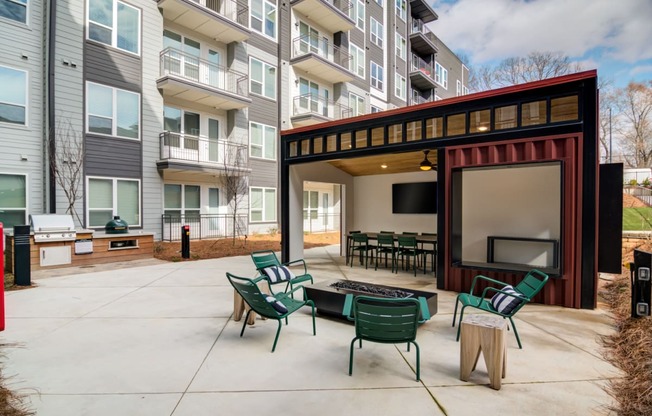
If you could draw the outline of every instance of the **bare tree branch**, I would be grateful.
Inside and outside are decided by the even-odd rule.
[[[218,177],[223,189],[226,193],[231,220],[233,245],[235,245],[236,237],[243,233],[246,237],[246,231],[239,229],[247,225],[240,225],[238,222],[238,216],[244,212],[248,212],[247,195],[248,197],[248,168],[247,147],[228,142],[226,142],[220,150],[224,150],[223,165],[223,173]]]
[[[632,167],[652,167],[652,80],[645,83],[638,83],[632,82],[626,87],[617,91],[615,98],[615,105],[618,110],[619,123],[617,125],[617,131],[619,135],[619,142],[627,164]]]

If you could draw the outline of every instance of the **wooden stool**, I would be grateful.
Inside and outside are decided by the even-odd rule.
[[[490,386],[498,391],[501,387],[501,378],[505,378],[506,370],[506,354],[505,331],[507,324],[505,319],[492,315],[470,315],[465,317],[461,324],[460,359],[460,379],[467,382],[470,375],[475,368],[482,350],[490,380]]]
[[[244,301],[244,300],[234,288],[234,305],[233,320],[237,322],[241,320],[244,313],[250,309],[248,305]],[[251,312],[247,323],[254,326],[256,318],[256,314]],[[264,284],[260,291],[267,294],[269,291],[268,287]],[[264,320],[268,318],[260,317]]]

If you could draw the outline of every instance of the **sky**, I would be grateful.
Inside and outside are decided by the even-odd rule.
[[[440,19],[429,24],[430,29],[453,51],[468,56],[470,67],[497,63],[506,58],[526,55],[534,51],[561,51],[574,62],[579,62],[583,69],[598,69],[598,77],[611,80],[616,87],[624,87],[631,81],[638,82],[652,80],[652,0],[428,0]]]

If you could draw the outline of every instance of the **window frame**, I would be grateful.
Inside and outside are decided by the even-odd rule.
[[[107,46],[135,56],[141,56],[142,50],[142,10],[128,3],[118,0],[111,0],[112,4],[112,12],[113,24],[111,28],[111,43],[108,44],[98,40],[90,38],[90,26],[91,22],[94,24],[104,28],[110,28],[107,26],[98,22],[91,21],[90,15],[91,9],[90,4],[91,0],[86,0],[86,40]],[[118,23],[117,14],[118,4],[121,4],[136,11],[138,15],[137,18],[138,27],[137,42],[137,52],[135,52],[118,47]]]
[[[276,144],[277,140],[277,128],[273,126],[258,122],[250,121],[249,124],[249,155],[251,158],[267,160],[271,161],[275,161],[278,159],[277,154],[278,153]],[[269,158],[265,156],[267,152],[267,145],[266,134],[270,132],[269,129],[273,135],[273,152],[274,156],[273,158]],[[253,130],[252,127],[254,124],[262,127],[262,131],[261,144],[254,144],[252,140],[254,136],[252,133]],[[255,147],[260,148],[261,152],[261,156],[253,155],[251,150]]]
[[[406,96],[407,86],[406,78],[401,75],[397,73],[395,73],[395,90],[394,92],[396,97],[403,100],[406,100]]]
[[[255,16],[253,12],[254,10],[253,4],[255,0],[249,0],[249,28],[255,32],[263,36],[276,42],[278,41],[279,20],[278,18],[279,14],[278,3],[267,0],[259,0],[261,4],[262,8],[261,12],[262,20]],[[265,13],[265,5],[269,5],[273,6],[274,16],[275,14],[274,25],[274,34],[275,35],[271,36],[265,32],[267,17],[270,13]],[[253,27],[252,20],[253,18],[261,20],[261,26],[262,30],[259,30]]]
[[[25,199],[24,218],[22,224],[28,224],[28,213],[30,212],[29,203],[29,175],[26,173],[21,173],[0,171],[0,176],[20,176],[24,177],[25,181]],[[10,211],[21,211],[17,208],[5,208],[0,203],[0,210],[7,212]],[[0,234],[0,238],[4,238],[4,236]],[[9,229],[5,228],[5,232]],[[0,243],[0,248],[2,245]]]
[[[118,186],[117,188],[118,181],[136,182],[138,185],[138,214],[139,222],[135,224],[128,222],[129,227],[142,227],[143,218],[142,193],[142,181],[138,178],[112,177],[92,175],[88,175],[85,180],[86,184],[85,201],[85,218],[86,228],[91,229],[99,229],[104,228],[105,225],[96,225],[94,226],[90,224],[90,215],[91,211],[90,204],[90,182],[92,179],[103,180],[112,180],[112,213],[111,217],[118,215],[117,211],[118,203]]]
[[[372,17],[370,19],[370,42],[376,45],[382,49],[384,42],[384,25]]]
[[[30,0],[26,0],[25,4],[23,4],[19,1],[15,0],[0,0],[0,1],[17,4],[19,6],[24,6],[25,8],[25,22],[21,21],[10,18],[11,17],[0,16],[0,19],[5,19],[9,22],[13,22],[26,25],[29,26],[30,4]]]
[[[163,208],[162,210],[164,215],[173,215],[171,214],[166,214],[166,211],[178,211],[174,208],[168,208],[165,206],[166,200],[166,186],[176,186],[180,187],[180,206],[178,209],[180,217],[186,218],[186,219],[196,213],[201,217],[202,205],[202,198],[203,188],[200,184],[184,183],[166,183],[163,184]],[[199,207],[188,207],[186,201],[186,191],[187,187],[191,187],[198,188],[199,194]]]
[[[384,92],[384,68],[380,65],[373,61],[371,61],[370,76],[370,86],[380,91]],[[377,68],[374,72],[374,65]]]
[[[353,43],[349,43],[349,52],[352,56],[351,63],[352,68],[350,70],[357,76],[363,79],[365,78],[366,64],[366,57],[364,49],[360,47]],[[362,74],[359,73],[360,69],[362,70]],[[362,61],[360,64],[360,57]]]
[[[364,0],[352,0],[352,6],[349,10],[349,16],[354,22],[357,28],[364,32],[365,28],[365,15],[366,17],[365,8],[365,4]]]
[[[141,118],[142,114],[141,105],[142,105],[140,93],[135,92],[95,82],[86,81],[85,92],[85,133],[100,136],[140,141],[142,136],[142,122]],[[91,84],[110,89],[112,90],[112,114],[111,118],[112,122],[112,133],[110,134],[96,132],[90,131],[90,127],[89,118],[91,115],[89,111],[89,106],[90,102],[89,97],[88,88]],[[126,93],[135,95],[137,97],[138,119],[138,137],[136,138],[118,135],[117,113],[118,105],[118,90]]]
[[[437,62],[435,62],[435,82],[443,87],[444,89],[448,89],[448,70],[442,66],[442,65]]]
[[[0,126],[21,126],[25,127],[29,126],[29,104],[30,100],[29,95],[29,71],[21,69],[19,69],[4,65],[0,65],[1,68],[4,68],[12,71],[24,73],[25,77],[24,93],[25,101],[24,105],[11,102],[0,102],[0,103],[18,107],[24,106],[25,112],[25,119],[23,124],[10,122],[4,122],[0,121]]]
[[[249,59],[249,91],[251,94],[273,100],[277,99],[278,92],[277,83],[277,67],[268,63],[264,61],[250,56]],[[274,68],[274,96],[272,97],[265,95],[266,87],[267,85],[265,81],[265,73],[267,68]],[[254,79],[252,71],[253,69],[252,61],[256,61],[262,63],[262,80],[260,81]],[[260,83],[262,93],[253,92],[252,86],[252,82]]]
[[[407,62],[407,43],[406,38],[397,32],[396,34],[395,32],[395,50],[396,56],[406,62]]]
[[[401,20],[405,22],[407,17],[407,0],[395,0],[395,12],[396,16],[400,18]]]
[[[278,195],[277,188],[271,187],[253,186],[249,186],[249,223],[259,224],[263,223],[276,222],[278,217],[277,207],[278,203]],[[273,191],[274,195],[274,218],[272,219],[266,218],[265,213],[266,210],[265,195],[267,191]],[[260,209],[253,209],[251,199],[252,190],[260,190],[262,194],[262,207]],[[261,211],[261,220],[252,220],[252,214],[254,211]]]
[[[349,92],[348,103],[351,109],[352,113],[351,117],[353,117],[366,114],[366,105],[364,97],[361,96],[352,92]],[[357,111],[362,108],[362,113]]]

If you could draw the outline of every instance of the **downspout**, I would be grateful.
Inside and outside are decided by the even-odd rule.
[[[55,49],[56,17],[56,0],[50,0],[49,19],[48,48],[47,66],[48,70],[48,84],[47,89],[48,117],[47,126],[48,130],[47,135],[48,135],[47,166],[49,174],[49,189],[48,193],[49,201],[49,205],[48,209],[49,213],[56,213],[56,182],[55,167],[52,156],[56,150],[55,141],[55,61],[54,57]]]

